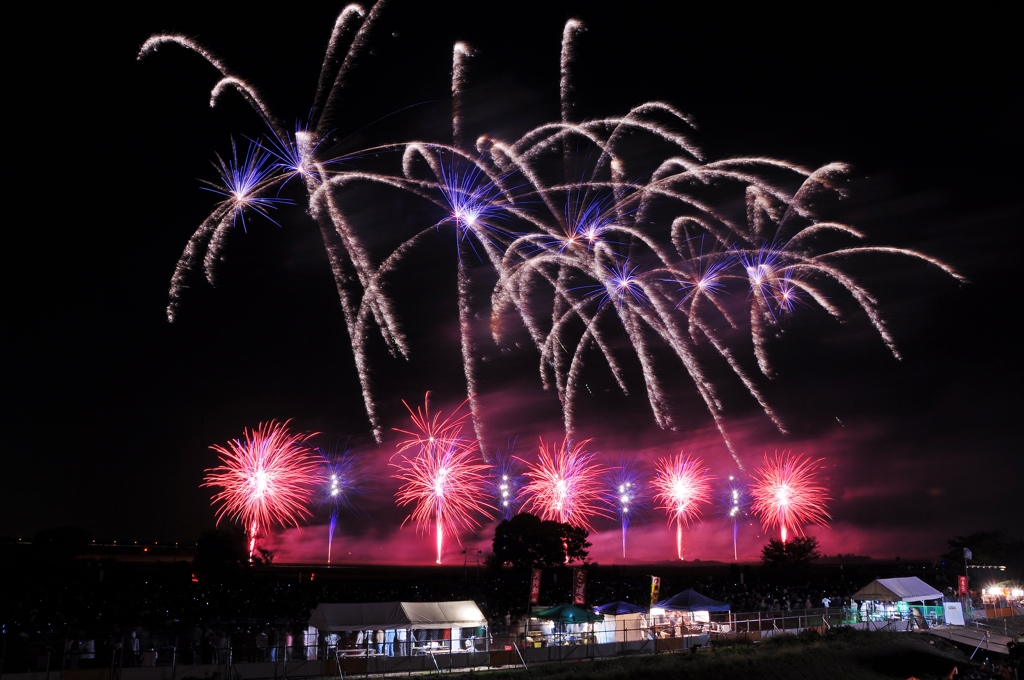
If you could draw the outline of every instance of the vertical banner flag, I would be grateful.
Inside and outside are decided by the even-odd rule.
[[[963,551],[965,560],[968,560],[973,559],[973,555],[971,550],[969,548],[965,547],[964,546]]]
[[[542,569],[532,569],[530,592],[530,604],[534,605],[538,604],[540,590]]]
[[[586,601],[585,595],[586,575],[586,570],[579,568],[575,568],[573,575],[573,604],[580,606],[584,605]]]
[[[959,590],[959,594],[964,595],[968,594],[968,581],[967,576],[958,576]]]
[[[652,608],[658,600],[660,595],[660,577],[655,576],[651,576],[652,581],[651,586],[651,590],[650,605]]]

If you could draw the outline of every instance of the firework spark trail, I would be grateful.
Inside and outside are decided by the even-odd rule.
[[[202,486],[222,489],[211,499],[214,505],[221,504],[216,513],[217,524],[225,518],[240,521],[249,540],[249,554],[251,559],[258,536],[276,524],[298,526],[300,518],[310,515],[307,505],[313,490],[311,479],[317,468],[317,460],[305,442],[313,435],[291,433],[288,429],[289,420],[284,423],[271,421],[251,430],[245,430],[243,438],[232,441],[225,447],[214,445],[209,447],[219,454],[221,465],[207,470]]]
[[[504,520],[510,519],[518,512],[521,501],[520,492],[523,485],[522,465],[514,453],[516,441],[510,438],[504,450],[497,451],[494,455],[487,460],[490,470],[489,482],[488,487],[499,513],[499,517]]]
[[[238,92],[271,130],[271,144],[285,162],[269,167],[261,165],[257,169],[268,174],[245,202],[236,198],[236,216],[247,209],[265,213],[268,190],[283,184],[296,173],[307,187],[309,212],[318,224],[330,261],[348,329],[367,414],[378,441],[381,435],[365,354],[365,325],[360,323],[359,307],[368,305],[391,353],[407,354],[407,348],[387,299],[373,284],[376,280],[372,263],[361,243],[342,216],[329,191],[323,192],[325,178],[330,177],[325,160],[312,158],[324,139],[343,87],[344,80],[356,56],[363,50],[384,2],[379,0],[369,12],[354,4],[344,8],[336,20],[324,59],[314,100],[312,130],[298,130],[292,138],[267,107],[255,86],[235,74],[211,52],[186,36],[171,34],[154,34],[140,47],[139,60],[167,42],[176,44],[201,56],[223,76],[211,91],[210,105],[215,105],[222,93],[230,88]],[[167,315],[172,322],[178,314],[187,269],[193,267],[204,245],[207,276],[210,281],[230,224],[219,207],[192,236],[172,277]],[[363,18],[340,65],[336,65],[342,38],[359,18]],[[354,292],[346,261],[355,271],[360,290]],[[221,173],[226,181],[239,166],[236,158],[234,166]],[[324,223],[323,213],[328,215],[336,238]],[[314,166],[316,172],[302,172]]]
[[[326,79],[321,73],[321,85],[317,91],[315,101],[324,100],[323,108],[318,118],[314,133],[316,139],[323,139],[331,125],[331,120],[336,102],[344,88],[344,79],[353,62],[366,46],[370,32],[375,25],[381,11],[387,0],[377,0],[368,13],[363,12],[358,6],[350,5],[344,9],[338,21],[344,25],[346,12],[350,16],[358,15],[364,18],[351,43],[329,89],[324,94],[323,83]],[[328,53],[332,55],[336,49],[339,32],[337,28],[333,31]],[[325,56],[324,66],[328,65],[327,57]]]
[[[632,521],[639,518],[646,507],[647,496],[646,480],[638,459],[623,456],[615,467],[610,470],[607,479],[611,497],[614,498],[616,510],[621,527],[622,549],[622,556],[626,558],[627,531]]]
[[[467,43],[459,42],[454,44],[453,53],[452,88],[452,120],[453,146],[463,148],[462,119],[462,89],[465,79],[465,63],[473,54],[472,48]]]
[[[332,81],[330,75],[343,34],[350,30],[355,20],[364,18],[366,14],[365,8],[357,4],[350,4],[339,13],[332,32],[320,71],[319,78],[312,109],[313,118],[317,120],[322,109],[322,99],[330,93],[327,82]]]
[[[424,407],[415,411],[406,404],[416,430],[396,430],[411,436],[397,445],[398,449],[390,464],[398,470],[392,477],[403,482],[396,493],[396,502],[398,506],[414,505],[413,510],[404,520],[402,526],[411,521],[421,531],[429,532],[432,524],[435,533],[437,554],[436,563],[441,564],[445,536],[453,536],[461,543],[459,532],[481,526],[477,516],[492,519],[495,508],[486,502],[487,465],[480,459],[477,442],[460,436],[468,415],[443,419],[440,413],[430,415],[428,402]]]
[[[527,466],[525,475],[529,482],[522,488],[528,499],[524,509],[534,512],[544,520],[552,520],[591,530],[591,520],[596,517],[612,518],[608,511],[606,494],[600,480],[606,469],[596,461],[596,453],[586,451],[589,440],[574,442],[567,438],[557,444],[546,444],[541,440],[538,451],[538,457],[535,463],[520,459]]]
[[[764,156],[709,161],[680,128],[693,129],[692,119],[668,103],[655,101],[634,106],[625,115],[574,123],[574,41],[584,27],[576,18],[563,26],[559,88],[560,122],[542,124],[510,143],[482,135],[476,142],[476,159],[467,154],[462,111],[469,46],[456,42],[452,57],[452,146],[416,141],[379,147],[373,152],[402,151],[402,171],[393,175],[334,169],[320,148],[337,109],[348,72],[366,44],[384,2],[378,2],[368,11],[350,4],[338,15],[322,65],[308,128],[285,132],[255,89],[194,40],[175,34],[154,35],[140,48],[140,58],[165,43],[175,43],[200,55],[221,74],[211,94],[211,106],[228,90],[237,92],[270,128],[276,164],[268,165],[264,157],[220,164],[225,199],[191,237],[172,277],[168,318],[176,315],[188,272],[202,254],[210,280],[230,227],[248,211],[266,214],[276,190],[296,176],[306,187],[309,211],[320,228],[338,290],[368,417],[379,441],[381,430],[366,356],[369,331],[375,324],[392,354],[408,357],[408,344],[382,285],[429,232],[451,224],[456,240],[461,355],[477,440],[485,441],[477,369],[482,349],[475,344],[469,256],[488,261],[498,279],[491,296],[491,333],[500,343],[502,314],[514,309],[539,352],[541,384],[557,391],[568,436],[576,423],[575,401],[584,372],[584,355],[596,348],[624,393],[628,386],[613,334],[624,333],[638,362],[655,423],[670,428],[676,423],[657,345],[664,344],[684,367],[733,455],[717,384],[710,383],[704,354],[723,362],[781,431],[782,423],[765,399],[746,358],[717,331],[723,318],[732,328],[748,327],[751,359],[764,376],[772,377],[769,345],[782,323],[813,302],[838,319],[848,297],[862,311],[896,358],[900,356],[874,297],[835,261],[857,255],[901,255],[926,262],[961,282],[965,279],[947,264],[916,251],[882,246],[830,247],[832,237],[862,239],[862,232],[837,222],[819,221],[814,209],[819,193],[843,194],[847,165],[832,162],[815,169]],[[401,243],[377,265],[343,212],[336,191],[358,182],[370,182],[412,193],[444,209],[449,216]],[[496,219],[512,219],[524,229],[497,228]],[[248,191],[232,192],[255,173],[259,178]],[[745,220],[727,207],[743,200]],[[648,143],[669,153],[642,154]],[[352,36],[340,65],[338,55],[347,36]],[[704,237],[714,244],[705,254]]]
[[[825,505],[830,499],[827,489],[818,481],[818,470],[822,461],[811,459],[802,455],[792,455],[788,452],[777,453],[771,458],[765,453],[764,465],[755,470],[755,479],[751,489],[751,512],[757,515],[767,530],[778,526],[783,544],[787,541],[789,529],[798,535],[803,535],[803,526],[807,524],[826,526],[830,518]]]
[[[472,159],[456,148],[412,142],[407,147],[403,159],[403,171],[409,181],[413,181],[417,173],[417,160],[423,161],[430,170],[442,200],[430,198],[435,204],[445,207],[448,216],[430,228],[435,230],[446,224],[452,224],[456,243],[457,273],[457,300],[460,334],[460,347],[470,409],[477,440],[485,446],[487,442],[477,383],[477,352],[473,339],[472,283],[466,259],[473,257],[482,259],[472,242],[479,244],[492,268],[497,271],[501,269],[506,234],[496,223],[510,199],[500,187],[495,174],[481,164],[480,159]],[[407,244],[401,244],[396,251],[406,252]],[[405,243],[418,241],[423,231]],[[450,159],[446,165],[445,154]]]
[[[351,510],[355,508],[354,498],[363,493],[367,476],[363,468],[362,458],[348,449],[339,453],[332,450],[325,451],[318,448],[319,466],[316,479],[318,500],[321,507],[330,507],[331,517],[329,525],[327,562],[331,563],[331,551],[334,534],[338,523],[339,512],[342,508]]]
[[[669,514],[669,524],[676,523],[677,556],[679,560],[684,560],[683,552],[682,529],[700,517],[700,506],[710,501],[712,491],[710,482],[714,479],[710,475],[700,459],[688,457],[681,452],[672,457],[658,459],[656,466],[656,472],[653,485],[656,490],[655,501],[662,504],[657,509],[667,510]]]
[[[719,512],[724,519],[732,525],[732,529],[734,553],[734,560],[738,560],[738,529],[741,522],[749,515],[750,505],[750,499],[746,486],[734,476],[729,475],[727,486],[720,493],[718,499]]]

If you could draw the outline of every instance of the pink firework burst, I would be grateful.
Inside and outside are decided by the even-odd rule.
[[[406,404],[415,426],[414,431],[396,430],[411,436],[398,444],[397,460],[390,464],[399,470],[393,477],[403,482],[396,493],[396,502],[399,506],[414,505],[413,510],[402,523],[413,522],[420,531],[427,531],[432,523],[436,536],[437,564],[441,563],[445,535],[452,536],[459,540],[459,531],[479,527],[478,514],[491,520],[494,509],[485,501],[488,466],[479,458],[477,441],[460,436],[468,415],[442,419],[439,413],[431,416],[427,402],[424,407],[415,411]]]
[[[673,457],[659,459],[656,465],[656,472],[653,484],[656,490],[655,502],[660,504],[656,508],[667,510],[669,514],[669,524],[676,523],[677,558],[684,560],[682,534],[683,527],[700,518],[700,506],[710,501],[712,491],[710,482],[714,479],[710,475],[700,459],[687,456],[681,452]]]
[[[529,481],[523,488],[528,498],[527,509],[536,512],[543,520],[553,520],[580,528],[591,530],[590,520],[596,516],[611,518],[602,481],[605,468],[595,461],[596,454],[585,450],[590,440],[575,443],[566,438],[559,444],[546,445],[541,439],[537,463],[523,462],[528,466],[525,475]]]
[[[249,539],[249,553],[251,558],[258,534],[275,524],[298,526],[299,519],[310,514],[307,506],[313,490],[311,479],[317,468],[317,459],[305,442],[313,435],[292,433],[288,429],[288,422],[269,421],[252,430],[244,430],[243,438],[230,441],[227,447],[216,445],[209,447],[219,454],[222,465],[207,470],[202,486],[222,489],[211,499],[214,505],[220,504],[216,514],[218,524],[223,518],[240,521]]]
[[[821,460],[814,460],[800,455],[794,456],[786,451],[771,458],[766,453],[764,466],[757,469],[751,492],[752,501],[751,510],[758,517],[766,528],[780,527],[782,543],[786,542],[788,529],[799,535],[803,534],[802,525],[811,524],[826,526],[830,519],[825,506],[830,499],[827,489],[818,482],[817,475]]]

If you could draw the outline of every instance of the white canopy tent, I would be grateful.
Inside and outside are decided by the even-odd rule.
[[[309,625],[321,631],[347,632],[352,631],[405,629],[410,630],[433,629],[453,629],[486,627],[488,622],[474,601],[451,601],[447,602],[395,602],[373,603],[320,603],[311,613]]]
[[[852,595],[851,600],[872,600],[888,602],[921,602],[933,600],[942,600],[943,594],[916,577],[902,577],[900,578],[876,579]]]

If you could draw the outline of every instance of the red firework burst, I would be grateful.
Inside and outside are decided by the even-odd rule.
[[[403,482],[396,493],[396,502],[399,506],[414,505],[413,511],[404,519],[402,526],[411,521],[422,531],[428,531],[432,523],[436,534],[437,564],[441,563],[445,535],[454,536],[458,541],[460,530],[478,527],[481,523],[475,518],[478,514],[490,519],[494,508],[485,502],[486,494],[484,488],[488,468],[479,457],[477,441],[462,437],[461,432],[467,416],[441,418],[440,414],[429,415],[429,404],[415,411],[406,404],[415,426],[415,431],[397,430],[411,436],[397,445],[399,461],[390,463],[400,471],[392,476]]]
[[[537,464],[522,461],[528,466],[525,475],[530,481],[522,488],[528,498],[526,509],[534,511],[544,520],[553,520],[580,528],[591,530],[590,520],[595,516],[612,517],[606,508],[607,502],[602,480],[605,468],[594,461],[597,454],[585,451],[590,440],[575,443],[566,438],[559,444],[546,445],[541,439]]]
[[[787,541],[787,530],[791,529],[798,535],[803,535],[803,525],[814,524],[826,526],[831,517],[827,514],[825,505],[830,499],[827,489],[817,481],[817,472],[821,460],[812,460],[801,455],[793,456],[786,451],[772,459],[765,455],[765,465],[756,470],[756,477],[751,492],[752,501],[751,510],[758,517],[766,528],[780,527],[782,543]]]
[[[249,550],[251,558],[258,533],[275,524],[298,526],[299,518],[310,515],[307,505],[312,493],[312,474],[317,470],[317,459],[305,443],[312,435],[290,433],[287,427],[289,421],[282,424],[272,421],[258,425],[257,429],[244,431],[243,438],[229,442],[227,448],[217,445],[209,447],[219,454],[222,465],[207,470],[202,486],[222,489],[212,497],[212,504],[221,504],[216,514],[217,524],[226,517],[241,522],[249,538]]]
[[[681,452],[673,457],[658,459],[653,485],[656,489],[655,502],[660,504],[656,508],[667,510],[669,515],[669,524],[676,523],[677,557],[683,561],[682,528],[700,517],[700,506],[710,502],[712,491],[710,482],[715,478],[710,475],[700,459],[687,456]]]

